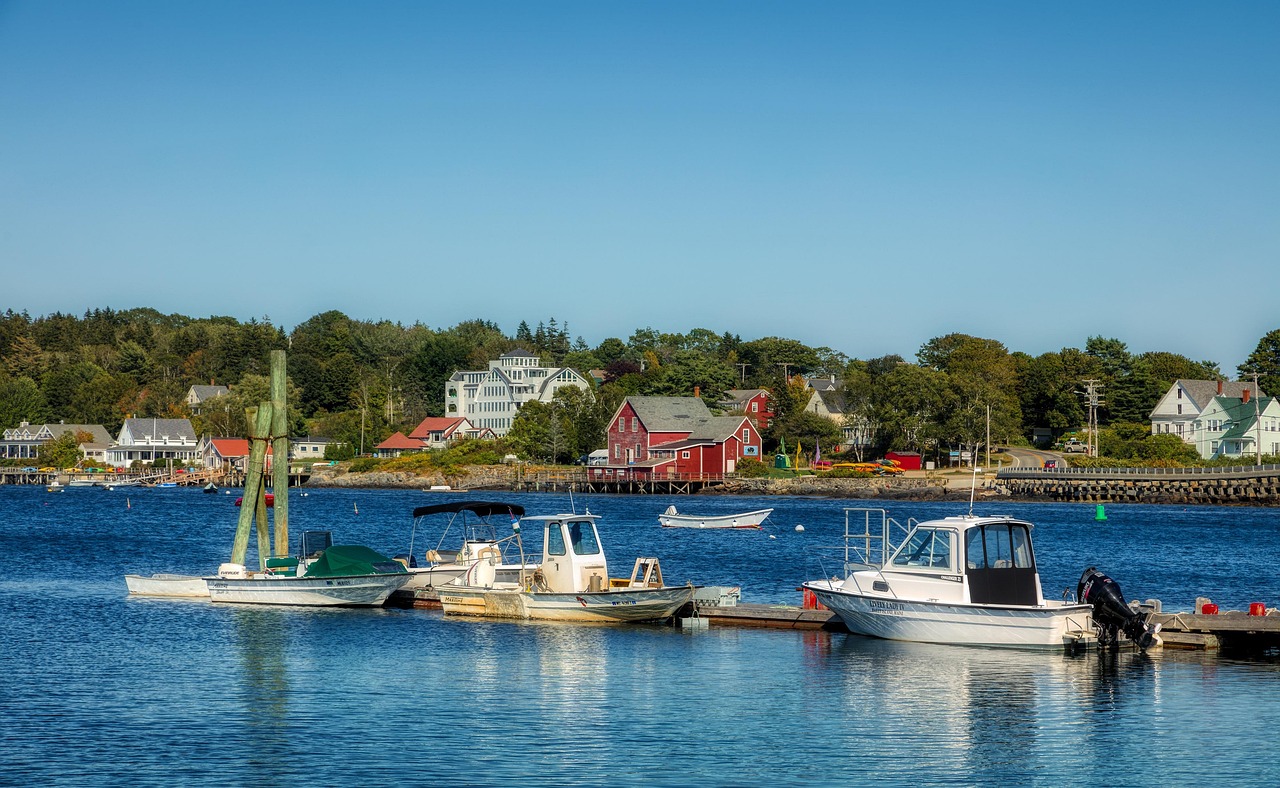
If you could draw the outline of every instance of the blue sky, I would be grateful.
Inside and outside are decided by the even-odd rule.
[[[1231,374],[1266,332],[1280,327],[1274,276],[1280,240],[1280,3],[368,2],[0,2],[0,307],[40,314],[144,306],[195,316],[268,317],[288,328],[322,311],[442,327],[480,316],[508,330],[554,316],[591,344],[644,327],[785,336],[866,359],[892,352],[910,358],[930,338],[957,331],[989,337],[1031,354],[1081,346],[1091,334],[1119,338],[1134,352],[1164,350],[1218,362]]]

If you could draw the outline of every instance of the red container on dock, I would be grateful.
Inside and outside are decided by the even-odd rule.
[[[1255,602],[1250,604],[1249,611],[1249,616],[1266,616],[1266,607],[1264,603],[1259,603]]]
[[[826,606],[818,602],[816,595],[810,589],[802,589],[803,594],[802,599],[803,599],[802,608],[806,610],[826,610]]]
[[[1213,603],[1205,603],[1201,609],[1201,614],[1208,615],[1216,615],[1219,611],[1218,605]]]

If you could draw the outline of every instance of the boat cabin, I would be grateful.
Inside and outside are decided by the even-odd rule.
[[[976,604],[1042,606],[1044,602],[1034,558],[1029,523],[1005,517],[950,517],[918,523],[892,553],[880,571],[884,579],[876,582],[875,589],[912,597]]]
[[[556,515],[525,517],[521,524],[540,522],[544,530],[544,543],[540,571],[545,589],[555,593],[596,592],[608,589],[610,585],[606,560],[595,522],[599,516],[588,514],[562,514]]]

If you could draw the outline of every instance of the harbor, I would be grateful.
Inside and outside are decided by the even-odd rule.
[[[308,740],[362,754],[358,773],[335,765],[328,778],[349,783],[444,779],[480,785],[537,780],[561,767],[569,751],[552,734],[573,730],[574,769],[586,783],[652,784],[655,774],[706,783],[824,784],[874,770],[890,783],[908,780],[897,764],[968,782],[998,759],[1003,782],[1120,782],[1114,766],[1141,756],[1146,777],[1184,785],[1199,776],[1204,747],[1216,749],[1215,773],[1223,779],[1271,780],[1232,738],[1190,723],[1204,711],[1273,725],[1280,699],[1266,656],[1240,659],[1229,649],[1102,653],[1066,654],[899,643],[849,635],[830,623],[828,610],[805,609],[800,583],[838,573],[826,549],[841,543],[844,501],[813,498],[700,499],[703,512],[775,509],[761,530],[663,529],[657,515],[684,497],[514,495],[530,512],[592,511],[612,557],[657,554],[668,581],[739,586],[737,606],[699,610],[707,628],[473,619],[425,609],[309,609],[130,597],[121,576],[140,569],[198,576],[225,561],[235,529],[234,497],[181,488],[132,489],[126,495],[48,494],[35,485],[0,488],[0,504],[14,514],[0,528],[16,552],[0,589],[0,631],[13,646],[0,654],[0,692],[26,713],[0,719],[0,735],[20,745],[0,754],[0,769],[51,785],[74,775],[138,783],[226,784],[228,773],[254,769],[236,740],[252,736],[282,782],[307,780]],[[1222,609],[1213,623],[1227,625],[1255,601],[1274,606],[1274,578],[1263,555],[1229,546],[1277,536],[1270,509],[1111,505],[1105,525],[1094,521],[1094,507],[1000,502],[998,511],[1031,520],[1046,597],[1074,587],[1084,566],[1104,565],[1133,599],[1163,599],[1163,613],[1194,610],[1197,597],[1209,597]],[[408,550],[412,510],[448,497],[419,491],[318,489],[292,495],[290,518],[296,533],[322,525],[390,555]],[[954,515],[957,503],[884,503],[896,517]],[[479,779],[442,755],[464,746],[491,753]],[[538,720],[537,727],[492,725],[497,706],[512,720]],[[1100,711],[1109,717],[1105,732],[1080,723]],[[1232,566],[1232,572],[1204,572],[1209,555]],[[327,726],[337,702],[346,710],[342,728]],[[414,553],[436,545],[420,531]],[[91,554],[92,562],[68,562],[64,556]],[[693,738],[715,736],[713,750]],[[1028,735],[1010,738],[1011,723]]]

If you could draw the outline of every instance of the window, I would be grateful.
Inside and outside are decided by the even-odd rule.
[[[741,438],[744,443],[750,443],[750,429],[743,429],[742,432],[742,438]]]
[[[1180,416],[1182,413],[1182,405],[1178,403],[1177,408],[1177,412]]]
[[[578,521],[567,524],[573,551],[577,555],[598,555],[601,551],[593,524],[588,521]]]
[[[551,523],[547,529],[546,534],[546,550],[549,555],[565,555],[566,552],[561,523]]]
[[[631,431],[634,433],[638,431],[638,417],[632,415],[631,420]]]
[[[682,451],[681,454],[681,458],[686,460],[690,458],[690,452],[688,451]]]
[[[927,567],[937,569],[951,569],[951,531],[928,528],[917,528],[895,555],[892,562],[895,567]]]
[[[759,403],[753,401],[751,405],[751,412],[758,413],[759,409]]]
[[[1026,526],[1019,524],[995,524],[972,529],[966,533],[966,561],[969,569],[1033,568],[1030,540]]]
[[[624,416],[619,418],[618,423],[618,432],[621,433],[625,432],[625,424],[626,418]]]

